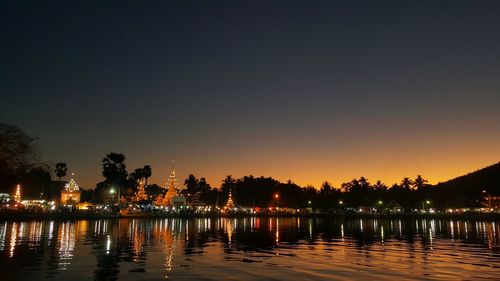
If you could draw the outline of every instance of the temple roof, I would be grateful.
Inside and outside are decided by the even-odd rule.
[[[66,183],[65,187],[65,191],[72,192],[79,191],[79,187],[75,180],[73,179],[72,179],[67,183]]]

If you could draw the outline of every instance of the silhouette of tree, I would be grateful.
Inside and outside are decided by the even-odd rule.
[[[413,181],[413,185],[414,189],[420,190],[421,189],[426,186],[427,180],[423,179],[421,175],[417,175],[416,179]]]
[[[39,152],[35,145],[36,138],[28,137],[20,128],[0,122],[0,187],[8,188],[15,184],[18,179],[18,173],[27,171],[32,168],[39,167],[45,167],[39,161]]]
[[[235,189],[236,181],[231,175],[229,175],[222,181],[221,188],[221,195],[220,199],[223,201],[219,203],[223,203],[226,202],[229,194],[229,190],[233,190],[233,200],[237,199],[236,198],[235,193],[237,193]]]
[[[199,196],[201,200],[205,200],[208,199],[209,194],[212,188],[211,187],[206,181],[206,180],[203,176],[199,181],[199,190],[200,194]]]
[[[145,187],[145,191],[147,195],[153,197],[153,198],[161,194],[163,194],[166,192],[165,189],[160,186],[156,184],[152,184]]]
[[[387,185],[386,185],[379,180],[373,185],[373,187],[374,189],[380,191],[384,192],[388,189]]]
[[[340,190],[336,189],[327,181],[325,181],[321,186],[318,196],[319,206],[322,208],[328,209],[333,208],[337,208],[341,193]]]
[[[46,169],[42,167],[35,167],[30,169],[21,171],[18,174],[18,183],[23,186],[23,197],[30,198],[40,198],[43,192],[46,197],[50,198],[58,196],[57,192],[53,191],[53,187],[51,181],[51,177],[50,172]]]
[[[126,159],[124,155],[120,153],[111,152],[104,157],[102,162],[103,168],[102,175],[106,178],[105,182],[109,185],[114,185],[121,189],[126,185],[127,176],[128,174],[126,170],[125,159]]]
[[[327,181],[325,181],[321,186],[320,190],[320,194],[325,195],[325,196],[331,193],[333,189],[333,186]]]
[[[400,184],[401,188],[403,188],[405,190],[411,190],[413,185],[413,183],[410,178],[406,177],[404,178],[403,178]]]
[[[63,176],[64,178],[67,174],[67,164],[62,162],[58,162],[55,166],[55,171],[54,171],[56,175],[59,179],[60,182]]]
[[[149,185],[148,184],[148,179],[151,177],[152,173],[152,169],[150,165],[145,165],[142,169],[142,174],[145,179],[145,186]]]
[[[199,185],[199,180],[192,174],[191,174],[185,179],[184,184],[186,187],[181,193],[186,197],[188,201],[191,201],[195,199],[198,199],[200,194]]]
[[[130,176],[131,180],[137,181],[143,178],[144,178],[144,173],[143,169],[139,168],[138,168],[133,171],[135,172],[130,173],[129,178]]]

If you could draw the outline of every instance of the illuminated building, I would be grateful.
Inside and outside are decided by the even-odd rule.
[[[225,208],[230,208],[228,209],[234,208],[234,203],[232,197],[232,191],[230,188],[227,204],[226,202]]]
[[[0,203],[3,203],[7,202],[11,199],[11,195],[7,193],[0,193]]]
[[[139,186],[134,199],[136,201],[141,201],[147,199],[147,195],[145,191],[145,183],[142,179],[139,183]]]
[[[171,172],[169,176],[167,187],[168,185],[168,188],[167,192],[164,197],[161,194],[156,198],[155,203],[156,205],[167,206],[178,206],[185,205],[186,201],[185,197],[181,195],[178,195],[177,181],[176,178],[175,170],[172,168]]]
[[[483,198],[484,201],[481,202],[482,205],[485,206],[492,211],[495,209],[500,209],[500,197],[498,196],[491,196],[491,194],[488,194],[488,196]]]
[[[61,193],[61,197],[60,204],[63,205],[75,205],[79,203],[80,202],[81,192],[78,185],[73,178],[72,178],[69,183],[66,184],[64,189]]]

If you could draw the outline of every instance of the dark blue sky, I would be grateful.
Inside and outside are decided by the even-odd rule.
[[[3,1],[0,5],[0,99],[0,120],[19,126],[29,134],[38,137],[45,161],[66,161],[84,186],[90,187],[100,180],[100,160],[106,153],[113,151],[125,153],[130,170],[148,163],[153,166],[153,181],[165,184],[171,159],[176,159],[181,178],[190,173],[206,177],[216,187],[225,175],[241,176],[245,174],[273,176],[281,180],[291,179],[301,184],[319,184],[323,179],[337,183],[362,175],[391,183],[403,177],[421,174],[433,183],[499,161],[500,154],[500,1],[433,1],[105,1]]]

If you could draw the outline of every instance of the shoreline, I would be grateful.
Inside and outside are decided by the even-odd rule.
[[[346,219],[437,219],[441,219],[467,221],[500,221],[500,213],[474,213],[452,214],[436,213],[438,214],[362,214],[342,213],[332,214],[133,214],[129,215],[113,214],[81,213],[76,212],[72,213],[34,213],[4,212],[0,212],[0,221],[20,221],[43,220],[49,221],[72,220],[88,220],[111,219],[148,219],[171,218],[193,219],[194,218],[249,218],[253,217],[264,218],[285,217],[296,218],[323,218]]]

